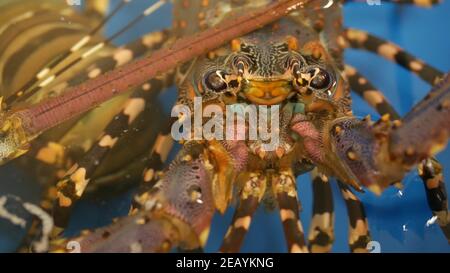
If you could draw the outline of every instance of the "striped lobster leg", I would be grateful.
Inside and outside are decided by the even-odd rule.
[[[311,174],[312,178],[313,198],[313,216],[310,227],[308,237],[309,245],[308,245],[310,252],[316,253],[319,252],[330,252],[331,250],[334,239],[334,216],[333,197],[330,184],[328,177],[318,172],[318,170],[314,169]]]
[[[363,205],[356,195],[352,192],[348,186],[340,181],[337,182],[339,186],[343,197],[346,204],[350,227],[349,232],[349,245],[351,252],[367,252],[367,245],[370,240],[370,235],[369,228]]]
[[[344,32],[341,46],[345,47],[349,47],[357,49],[363,49],[383,57],[390,61],[398,64],[419,77],[428,83],[432,85],[436,84],[441,78],[442,80],[443,73],[410,54],[394,43],[387,41],[361,30],[348,28]]]
[[[133,59],[138,58],[149,52],[153,49],[161,47],[169,39],[170,35],[169,31],[163,30],[164,31],[153,32],[145,35],[133,42],[114,50],[111,55],[102,57],[88,68],[87,70],[63,83],[64,86],[75,86],[87,80],[92,79],[106,72],[132,60]],[[34,142],[32,142],[30,151],[27,155],[47,165],[53,165],[57,168],[64,168],[66,164],[70,159],[59,143],[65,135],[70,134],[70,129],[74,126],[69,126],[60,134],[59,139],[52,138],[49,141],[42,137],[38,137]]]
[[[345,69],[344,72],[346,76],[352,90],[353,91],[362,98],[374,109],[382,116],[388,113],[393,120],[401,118],[399,115],[380,90],[373,86],[373,84],[363,76],[353,67],[349,65],[345,65]]]
[[[308,252],[308,250],[304,236],[303,228],[299,216],[299,209],[300,205],[298,200],[295,179],[291,172],[287,171],[272,175],[272,187],[273,193],[277,201],[279,208],[280,216],[283,226],[286,241],[289,252],[293,253],[302,252]]]
[[[432,158],[426,160],[418,166],[418,170],[419,174],[422,179],[424,183],[427,199],[428,204],[436,220],[450,244],[450,218],[448,208],[448,201],[446,187],[443,179],[442,168],[439,162]]]
[[[142,173],[141,184],[138,189],[138,191],[133,199],[130,214],[135,214],[140,208],[141,210],[142,199],[154,188],[156,184],[161,178],[163,174],[164,165],[166,162],[168,155],[172,148],[173,144],[173,140],[170,134],[170,130],[162,130],[157,137],[157,139],[145,163],[144,169]],[[116,175],[115,179],[120,179],[121,175]]]
[[[78,199],[81,197],[92,176],[100,162],[114,146],[117,142],[127,131],[135,119],[139,116],[146,106],[147,103],[153,103],[157,94],[168,85],[165,78],[162,79],[154,78],[133,93],[126,103],[122,110],[106,128],[104,133],[96,143],[91,148],[83,158],[68,171],[66,175],[57,185],[57,199],[55,203],[54,210],[55,225],[63,229],[68,223],[70,212]],[[172,78],[172,75],[168,75],[168,79]]]
[[[88,44],[109,20],[114,17],[114,15],[130,2],[129,0],[124,0],[118,4],[108,16],[103,19],[98,26],[91,30],[88,34],[83,37],[68,50],[62,53],[54,59],[38,73],[37,73],[35,77],[29,81],[16,92],[6,99],[6,104],[10,105],[18,101],[23,101],[31,97],[43,89],[60,76],[71,69],[75,65],[92,56],[106,46],[111,46],[111,42],[131,28],[142,19],[151,14],[161,7],[166,1],[160,0],[153,4],[152,4],[140,14],[111,36],[87,47]],[[72,56],[77,56],[63,65],[59,65],[67,60]],[[84,50],[81,54],[77,53]]]
[[[220,248],[220,252],[225,253],[233,253],[238,252],[243,242],[245,236],[249,229],[254,212],[256,211],[265,192],[267,180],[266,177],[258,173],[249,173],[248,178],[244,183],[243,187],[239,195],[239,204],[233,216],[232,222],[226,233],[224,240]]]

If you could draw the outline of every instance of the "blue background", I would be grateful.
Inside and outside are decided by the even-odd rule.
[[[443,71],[448,71],[450,66],[450,38],[448,34],[450,23],[450,0],[431,9],[427,9],[410,6],[402,6],[384,3],[380,6],[370,6],[363,3],[348,4],[344,9],[345,25],[365,30],[396,43],[414,55]],[[371,193],[358,194],[365,206],[373,239],[380,243],[382,252],[450,252],[450,247],[436,223],[427,227],[426,223],[432,216],[427,204],[423,185],[416,172],[411,172],[404,180],[405,187],[401,195],[397,189],[390,188],[378,197]],[[399,112],[403,115],[426,94],[430,87],[424,82],[400,67],[372,54],[349,49],[346,53],[346,62],[354,66],[385,94]],[[83,200],[76,208],[67,235],[76,234],[80,229],[105,225],[110,223],[112,217],[127,214],[133,190],[123,196],[102,200]],[[268,212],[260,207],[254,218],[241,250],[245,252],[285,252],[286,248],[281,223],[277,212]],[[0,169],[1,181],[0,192],[11,192],[32,201],[37,201],[32,193],[37,190],[31,179],[8,164]],[[344,202],[338,191],[337,186],[333,182],[333,188],[335,207],[335,242],[333,248],[333,252],[348,252],[348,220]],[[121,44],[132,40],[147,32],[171,26],[171,6],[167,5],[156,13],[143,21],[125,35],[118,38],[115,42]],[[301,217],[306,233],[309,229],[312,209],[312,193],[309,175],[304,175],[298,178],[298,189],[303,208]],[[205,251],[212,252],[217,251],[233,214],[233,209],[229,209],[225,215],[216,215],[213,221],[211,234]],[[106,33],[111,33],[122,26],[148,5],[148,1],[136,1],[120,12],[107,27]],[[0,222],[0,251],[12,251],[23,233]],[[355,115],[364,116],[368,114],[377,117],[376,113],[363,101],[358,96],[353,96],[353,107]],[[444,167],[444,177],[450,177],[450,154],[448,148],[437,156]],[[160,97],[167,110],[176,93],[176,90],[170,90]],[[112,6],[116,5],[119,0],[114,0]]]

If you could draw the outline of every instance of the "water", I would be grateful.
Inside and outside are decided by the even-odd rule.
[[[416,172],[411,172],[404,180],[405,187],[401,192],[391,187],[378,197],[371,193],[358,194],[364,204],[368,218],[372,239],[380,243],[381,252],[450,252],[450,247],[436,223],[432,223],[432,215],[427,205],[423,185]],[[448,71],[450,60],[448,28],[450,24],[450,0],[432,9],[425,9],[407,6],[401,7],[389,4],[378,6],[370,6],[363,4],[350,4],[345,9],[345,25],[365,30],[384,38],[391,40],[442,71]],[[346,62],[357,68],[383,92],[402,115],[408,112],[414,104],[424,97],[429,88],[427,84],[402,68],[372,54],[353,50],[349,50],[346,55]],[[285,252],[286,248],[281,223],[277,212],[267,212],[260,208],[256,214],[242,248],[242,252]],[[77,206],[67,234],[75,234],[79,229],[109,224],[111,217],[127,214],[132,192],[106,201],[85,200]],[[348,252],[347,240],[348,236],[347,214],[343,200],[336,185],[332,183],[335,203],[335,242],[333,248],[333,252]],[[170,26],[170,7],[166,6],[154,15],[142,22],[126,35],[119,37],[115,42],[120,44],[131,40],[148,31]],[[0,187],[0,192],[11,191],[23,196],[28,194],[28,198],[32,198],[28,191],[33,187],[28,178],[10,166],[5,166],[1,170],[5,182]],[[222,216],[218,215],[214,217],[211,234],[205,251],[213,252],[217,251],[230,222],[233,212],[232,208]],[[301,215],[304,228],[308,231],[312,208],[312,194],[309,175],[304,175],[298,178],[298,189],[303,208]],[[145,6],[145,1],[137,1],[132,6],[126,9],[106,28],[110,34]],[[9,228],[6,232],[4,225],[0,225],[1,232],[0,237],[0,251],[12,251],[21,234]],[[353,107],[355,115],[362,116],[370,114],[376,119],[377,115],[361,98],[353,96]],[[448,148],[437,157],[444,166],[444,177],[450,177],[450,154]],[[168,101],[173,101],[176,92],[172,90],[159,98],[165,103],[166,111],[170,110]],[[115,0],[113,5],[119,1]]]

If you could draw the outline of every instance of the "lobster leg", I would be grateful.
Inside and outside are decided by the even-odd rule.
[[[145,54],[145,53],[162,46],[169,39],[170,33],[167,31],[157,31],[144,35],[139,39],[128,44],[113,51],[111,56],[106,56],[100,59],[86,71],[62,84],[69,86],[75,86],[85,81],[96,77],[133,59],[138,58]],[[58,168],[65,165],[60,161],[67,161],[70,159],[65,158],[64,148],[54,140],[49,142],[41,140],[39,136],[31,145],[30,151],[27,155],[35,158],[35,159],[48,165],[54,165]]]
[[[353,29],[349,28],[344,31],[344,42],[343,47],[349,47],[359,49],[363,49],[383,57],[398,64],[418,76],[425,81],[432,85],[436,84],[442,77],[443,73],[434,68],[423,61],[415,57],[401,48],[397,45],[391,42],[387,41],[361,30]]]
[[[55,225],[59,227],[63,228],[68,224],[70,213],[77,200],[81,197],[99,163],[115,145],[119,139],[129,127],[136,118],[141,114],[145,107],[146,103],[152,103],[160,90],[165,88],[166,84],[164,80],[154,78],[146,85],[144,84],[141,89],[137,90],[126,103],[123,109],[107,127],[103,135],[96,144],[94,144],[81,161],[74,165],[65,176],[57,185],[57,198],[54,208]],[[167,77],[171,78],[171,74]]]
[[[258,207],[264,194],[267,181],[265,177],[257,173],[250,173],[248,180],[246,180],[240,194],[239,206],[237,207],[230,226],[228,229],[222,244],[220,248],[220,252],[227,253],[233,253],[238,252],[251,223],[252,216]]]
[[[48,187],[41,203],[41,206],[48,211],[51,211],[51,207],[53,206],[55,216],[55,220],[63,221],[64,225],[66,224],[70,216],[70,212],[77,200],[78,196],[73,197],[72,202],[69,207],[64,207],[58,206],[62,203],[56,203],[55,200],[58,200],[65,191],[70,191],[69,185],[65,184],[62,182],[55,187],[52,185]],[[90,172],[86,174],[94,174],[112,147],[101,147],[97,142],[90,151],[84,156],[82,160],[78,162],[79,166],[85,166],[84,168]],[[36,232],[40,232],[35,227],[35,222],[32,226],[28,231],[27,238],[24,242],[22,249],[29,246],[31,240],[36,237]],[[117,126],[127,122],[119,118],[113,120],[112,123],[116,123]],[[58,227],[54,229],[53,233],[59,233],[64,226],[61,223]],[[106,130],[107,134],[110,130],[111,135],[116,132],[111,124]],[[66,183],[74,183],[77,181],[66,176]],[[121,182],[122,185],[128,180],[124,178]],[[80,193],[83,194],[84,188],[81,188]],[[96,186],[105,186],[105,183]],[[93,180],[94,185],[97,180]],[[124,114],[118,114],[119,117]],[[123,171],[131,171],[127,169]],[[82,186],[87,187],[87,184]],[[127,185],[123,185],[122,188],[126,186]],[[143,166],[141,170],[142,172]]]
[[[123,7],[130,1],[122,1],[102,23],[96,28],[94,28],[90,34],[84,37],[69,50],[58,57],[54,60],[46,67],[42,71],[38,73],[34,80],[32,80],[25,85],[23,89],[21,89],[15,94],[7,99],[6,102],[8,105],[14,103],[16,99],[22,101],[37,93],[44,88],[58,77],[80,62],[94,54],[112,42],[116,38],[125,32],[142,19],[151,14],[165,4],[165,1],[160,0],[153,4],[132,20],[125,26],[110,37],[95,44],[79,56],[55,72],[51,71],[67,58],[78,51],[84,48],[84,47],[91,39],[94,34],[111,18]]]
[[[313,216],[310,227],[308,239],[309,241],[309,250],[314,253],[321,252],[330,252],[334,239],[334,216],[333,197],[330,184],[328,177],[318,172],[315,168],[311,173],[314,200],[313,198]]]
[[[106,56],[101,58],[93,65],[89,67],[89,69],[66,82],[62,85],[69,86],[76,85],[83,81],[97,77],[103,73],[141,56],[155,49],[159,48],[168,41],[170,35],[169,31],[164,30],[147,34],[136,40],[113,51]],[[46,169],[54,168],[56,173],[64,171],[68,163],[72,161],[71,155],[67,153],[63,146],[56,142],[52,141],[49,142],[38,139],[32,143],[32,148],[26,157],[33,157],[37,160],[43,163]],[[42,197],[41,205],[45,210],[50,211],[57,196],[57,190],[52,182],[45,185],[43,199]],[[39,230],[35,228],[36,223],[34,222],[27,235],[23,245],[28,248],[29,243],[36,235]],[[148,96],[152,94],[155,87],[151,88],[150,83],[142,85],[141,95]],[[93,167],[92,174],[102,161],[100,157],[95,157],[101,155],[101,150],[99,155],[90,155],[90,163],[99,163]],[[112,122],[120,123],[120,119]],[[158,82],[156,89],[160,83]]]
[[[367,245],[370,240],[370,235],[369,228],[363,205],[357,197],[349,188],[349,187],[340,181],[337,182],[339,186],[343,197],[346,204],[349,220],[350,227],[349,234],[349,244],[351,252],[367,252]]]
[[[297,195],[295,179],[291,172],[282,172],[282,173],[273,175],[272,182],[273,192],[278,204],[280,212],[280,216],[283,226],[286,242],[288,247],[288,251],[292,253],[297,252],[309,252],[305,241],[303,228],[299,216],[299,206],[300,206]]]
[[[81,252],[166,252],[177,245],[187,249],[195,249],[204,245],[208,236],[210,223],[214,212],[214,205],[211,187],[211,179],[212,173],[210,168],[211,164],[205,153],[205,145],[191,142],[185,146],[154,188],[139,200],[141,210],[130,216],[122,218],[109,226],[89,232],[84,232],[80,237],[53,241],[53,251],[66,251],[65,245],[72,240],[79,243]]]
[[[77,43],[69,49],[58,56],[53,60],[45,67],[40,70],[36,75],[22,86],[19,89],[6,99],[6,104],[11,105],[20,98],[22,98],[26,91],[42,80],[46,77],[48,73],[71,55],[79,51],[93,39],[100,31],[107,22],[119,11],[127,4],[125,1],[122,1],[111,13],[110,15],[102,19],[102,21],[86,35],[81,38]],[[36,93],[37,91],[32,93]]]
[[[439,163],[434,159],[428,159],[419,165],[419,174],[424,182],[425,190],[426,191],[428,204],[432,211],[432,212],[445,236],[450,244],[450,218],[448,208],[448,201],[446,188],[443,179],[442,169]]]
[[[147,192],[151,191],[159,180],[161,176],[165,161],[166,161],[169,153],[172,148],[173,143],[173,139],[171,138],[170,131],[163,130],[158,136],[155,144],[150,154],[150,157],[144,168],[142,175],[142,183],[139,188],[138,191],[133,200],[131,209],[130,214],[134,213],[141,208],[141,202],[139,202],[147,193]]]
[[[142,56],[146,52],[152,49],[158,48],[169,39],[169,31],[159,31],[147,34],[139,39],[113,51],[111,56],[107,56],[100,59],[86,71],[64,83],[64,85],[73,86],[88,79],[93,78],[122,64],[126,61]],[[65,169],[68,163],[72,161],[71,155],[67,153],[63,146],[55,140],[46,141],[40,138],[33,142],[30,151],[26,156],[27,158],[32,157],[49,168],[55,168],[55,173]],[[52,183],[45,191],[47,192],[41,205],[45,208],[49,209],[54,200],[53,196],[54,188]],[[127,56],[124,60],[123,56]]]
[[[375,88],[370,81],[369,81],[363,76],[354,68],[346,64],[344,72],[346,76],[352,90],[366,101],[373,108],[381,115],[389,114],[392,119],[398,119],[401,117],[399,115],[389,102],[382,92]]]

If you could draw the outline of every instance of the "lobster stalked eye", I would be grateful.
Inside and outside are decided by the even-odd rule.
[[[204,81],[207,88],[215,92],[222,92],[226,90],[228,86],[227,81],[226,83],[225,77],[226,73],[224,71],[218,70],[214,70],[210,72],[208,72],[205,76]]]
[[[308,71],[312,76],[312,78],[310,82],[310,87],[319,90],[327,89],[331,86],[332,82],[332,77],[329,73],[329,72],[321,68],[315,68],[311,70],[313,71]]]

